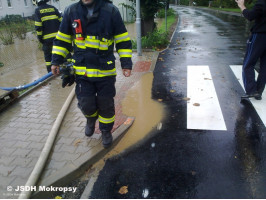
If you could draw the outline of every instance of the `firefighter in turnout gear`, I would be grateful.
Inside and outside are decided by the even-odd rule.
[[[85,131],[85,135],[89,137],[93,135],[95,127],[95,123],[98,118],[99,121],[99,127],[102,133],[102,143],[105,148],[111,146],[113,140],[111,133],[115,120],[115,116],[114,97],[116,93],[115,86],[116,78],[115,57],[113,51],[115,46],[120,58],[121,66],[125,77],[131,76],[132,62],[132,46],[131,41],[120,14],[119,10],[110,2],[106,0],[80,0],[79,2],[71,5],[65,10],[62,22],[58,33],[54,42],[53,49],[52,70],[53,74],[59,74],[59,66],[71,49],[72,43],[74,44],[73,67],[75,71],[76,79],[76,94],[78,101],[78,106],[87,119]]]
[[[50,72],[51,70],[52,51],[53,41],[55,38],[59,29],[60,23],[62,20],[62,18],[58,10],[53,6],[47,4],[48,0],[36,0],[36,2],[38,6],[35,11],[35,27],[37,34],[38,39],[43,45],[42,49],[43,48],[46,65],[47,71]]]

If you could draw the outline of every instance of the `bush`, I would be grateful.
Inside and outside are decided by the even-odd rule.
[[[164,48],[169,44],[168,33],[164,32],[164,33],[159,32],[161,31],[155,30],[153,32],[148,34],[147,36],[143,37],[142,38],[142,48],[151,49],[157,49]],[[136,49],[137,47],[137,42],[134,40],[132,40],[132,45],[133,49]]]
[[[17,37],[22,40],[26,38],[27,28],[25,24],[13,24],[11,29],[12,31],[15,35]]]
[[[7,15],[2,19],[0,21],[0,25],[8,25],[14,23],[20,23],[24,22],[24,18],[20,15]]]
[[[165,9],[161,9],[161,11],[160,9],[157,15],[158,18],[164,18],[165,16]],[[173,10],[175,9],[169,8],[167,11],[167,16],[171,16],[176,15],[175,11]]]
[[[4,63],[0,62],[0,67],[3,67],[4,65]]]
[[[11,29],[6,29],[3,33],[1,30],[0,35],[0,39],[4,45],[6,45],[13,44],[14,42],[14,37],[12,32]]]

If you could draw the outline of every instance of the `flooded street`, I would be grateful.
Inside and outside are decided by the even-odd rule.
[[[34,34],[28,33],[26,40],[20,40],[16,39],[14,44],[8,45],[0,45],[0,62],[4,63],[4,67],[0,67],[0,87],[14,87],[30,83],[46,74],[47,72],[43,56],[43,52],[38,48],[38,44]],[[0,94],[5,92],[0,90]]]

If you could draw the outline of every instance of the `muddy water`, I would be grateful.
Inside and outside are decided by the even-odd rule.
[[[129,23],[131,24],[126,24],[126,28],[128,32],[131,39],[136,39],[137,37],[136,28],[136,24],[134,23]],[[165,19],[160,18],[156,18],[155,21],[157,25],[157,27],[160,27],[162,24],[164,20]]]
[[[38,44],[35,35],[28,33],[26,39],[22,40],[16,39],[14,44],[10,45],[0,45],[0,62],[4,63],[4,66],[0,68],[0,87],[13,87],[30,83],[39,78],[47,73],[43,56],[43,52],[38,48]],[[6,91],[0,90],[0,95]]]
[[[109,158],[122,152],[133,145],[140,141],[149,134],[151,130],[159,124],[160,124],[163,118],[164,114],[163,106],[158,102],[151,99],[151,93],[153,77],[153,73],[150,73],[143,75],[140,81],[135,84],[128,92],[122,104],[123,112],[125,114],[128,116],[135,116],[135,121],[132,126],[119,142],[114,148],[113,150],[108,153],[105,157],[93,166],[93,169],[96,169],[94,176],[97,176],[99,172],[104,166],[104,160]]]

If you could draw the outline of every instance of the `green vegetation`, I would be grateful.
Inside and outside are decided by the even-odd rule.
[[[160,9],[158,12],[157,17],[160,18],[165,18],[165,9]],[[174,16],[175,14],[175,13],[174,9],[170,8],[167,10],[167,16]]]
[[[160,27],[158,27],[152,32],[147,34],[149,35],[142,37],[142,48],[146,48],[153,49],[153,50],[165,48],[169,43],[169,39],[170,29],[172,25],[176,22],[177,18],[177,17],[174,12],[167,17],[167,31],[165,31],[165,22],[164,20]],[[132,41],[133,47],[133,49],[136,49],[137,47],[136,41],[134,40]],[[172,11],[168,12],[171,13]]]
[[[4,65],[4,63],[0,62],[0,67],[3,67]]]
[[[211,7],[214,8],[220,8],[227,9],[224,11],[226,11],[239,12],[233,9],[234,8],[238,9],[237,2],[236,4],[235,0],[212,0],[211,3]],[[194,0],[195,3],[196,1],[197,6],[209,6],[209,0]],[[245,3],[246,7],[249,8],[253,7],[255,3],[258,0],[246,0]],[[189,0],[185,0],[187,1]],[[232,9],[234,10],[231,10]]]
[[[13,33],[10,28],[8,28],[4,31],[0,31],[0,40],[2,41],[3,45],[7,45],[15,43],[14,42],[14,37]]]
[[[242,11],[238,8],[217,8],[211,7],[211,9],[224,11],[233,12],[239,13]]]
[[[167,19],[167,28],[169,32],[170,27],[174,24],[176,20],[176,16],[174,15],[170,15],[172,16],[168,16]],[[159,28],[158,26],[158,30],[161,32],[165,32],[165,19]]]
[[[34,22],[33,20],[25,19],[19,15],[7,15],[7,16],[0,20],[0,39],[4,45],[14,44],[14,38],[16,37],[20,39],[25,39],[26,37],[26,33],[32,31],[34,31]]]

